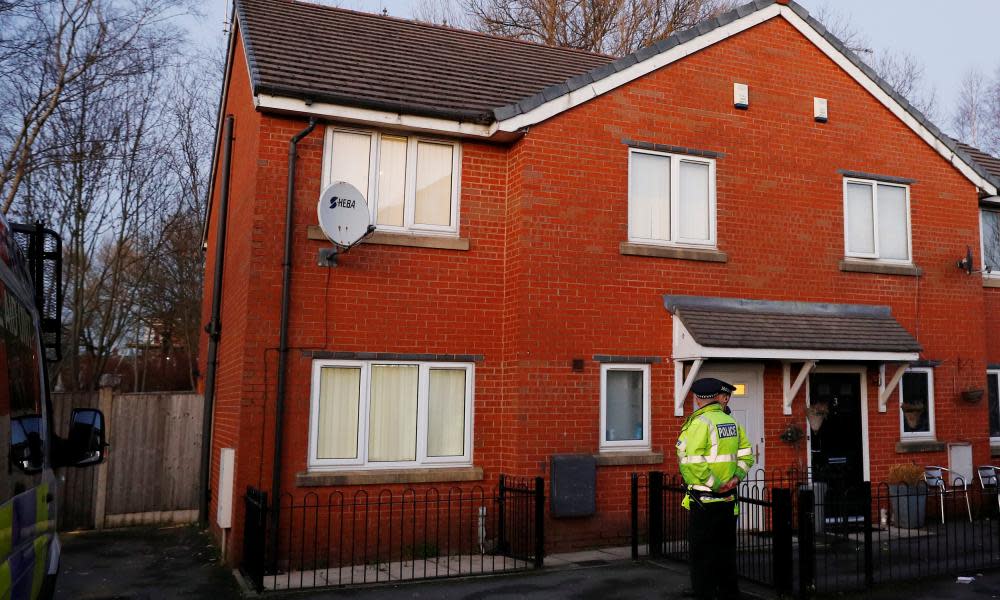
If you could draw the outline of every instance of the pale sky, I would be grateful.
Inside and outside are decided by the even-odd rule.
[[[946,120],[952,112],[962,76],[969,68],[977,68],[990,75],[1000,69],[1000,46],[997,42],[1000,25],[1000,0],[797,0],[813,14],[824,7],[847,18],[868,40],[873,47],[890,49],[911,54],[924,65],[926,83],[936,90],[939,114],[938,125],[947,131],[951,127]],[[205,0],[204,18],[190,20],[190,36],[210,48],[223,39],[223,24],[229,13],[232,0]],[[411,0],[326,0],[325,2],[357,10],[379,12],[385,7],[392,16],[410,17],[416,3]]]

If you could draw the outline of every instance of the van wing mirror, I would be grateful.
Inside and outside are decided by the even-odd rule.
[[[103,413],[99,410],[93,409],[75,409],[71,412],[69,433],[65,442],[64,453],[66,466],[72,466],[81,467],[95,465],[103,462],[107,450],[105,422]]]
[[[42,437],[42,420],[40,415],[28,415],[10,419],[11,433],[10,462],[21,471],[27,474],[34,474],[40,472],[44,466],[44,443]]]

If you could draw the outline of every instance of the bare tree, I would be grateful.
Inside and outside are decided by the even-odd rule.
[[[104,87],[129,78],[149,68],[151,61],[166,46],[176,43],[177,32],[163,21],[185,6],[186,0],[18,0],[4,3],[6,10],[0,11],[0,84],[0,96],[6,99],[5,110],[0,112],[0,209],[6,214],[14,202],[24,178],[35,168],[40,136],[61,105],[76,98],[84,88],[79,83],[85,76],[89,86]]]
[[[933,121],[938,117],[937,98],[936,90],[927,81],[924,65],[913,54],[885,47],[876,47],[846,14],[832,8],[830,4],[823,4],[812,15],[819,21],[850,50],[869,65],[880,77],[928,118]]]
[[[955,134],[960,140],[989,152],[997,150],[990,141],[995,135],[996,127],[991,99],[995,95],[996,82],[991,83],[981,70],[973,68],[965,72],[962,80],[952,120],[952,127]]]
[[[909,53],[887,49],[879,49],[874,52],[871,65],[877,74],[930,120],[938,120],[937,90],[927,82],[925,74],[925,67],[916,57]]]
[[[444,25],[462,29],[474,29],[473,23],[469,21],[469,16],[455,0],[419,0],[413,10],[413,15],[416,20],[434,24]]]
[[[574,48],[588,51],[620,56],[653,43],[678,31],[689,28],[730,8],[733,3],[729,0],[462,0],[462,5],[474,29],[492,34],[533,41],[548,45]]]

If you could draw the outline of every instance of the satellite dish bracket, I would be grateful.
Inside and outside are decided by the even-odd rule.
[[[351,249],[361,243],[373,233],[376,231],[376,225],[369,224],[365,234],[360,238],[354,242],[346,246],[334,243],[333,248],[323,248],[319,249],[318,264],[322,266],[334,267],[338,266],[338,255],[346,253]]]

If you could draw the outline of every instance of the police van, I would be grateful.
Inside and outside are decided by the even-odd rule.
[[[52,598],[59,566],[60,546],[56,531],[58,481],[52,469],[72,466],[83,467],[101,463],[106,452],[104,418],[99,410],[79,409],[72,411],[66,437],[55,436],[51,419],[53,413],[47,380],[47,361],[58,355],[58,347],[44,341],[47,332],[60,331],[61,294],[60,289],[61,244],[57,234],[40,226],[10,225],[0,214],[0,449],[8,456],[0,482],[0,599],[23,599]]]

